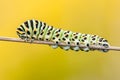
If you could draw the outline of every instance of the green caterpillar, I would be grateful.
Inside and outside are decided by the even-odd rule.
[[[49,26],[49,25],[41,21],[32,19],[33,20],[28,20],[21,24],[17,29],[17,31],[16,31],[18,36],[22,39],[26,41],[32,41],[36,40],[45,41],[52,41],[56,44],[55,45],[51,45],[53,49],[54,48],[55,48],[59,47],[65,50],[69,50],[70,49],[76,51],[77,51],[81,50],[87,52],[91,50],[92,50],[94,49],[90,49],[89,46],[92,45],[99,45],[104,47],[107,48],[110,46],[107,40],[103,38],[98,36],[98,35],[85,34],[74,32],[67,30],[59,29],[52,27],[54,26]],[[59,41],[60,42],[64,42],[67,46],[58,46]],[[86,46],[86,48],[80,48],[79,45],[81,44]],[[99,51],[108,52],[108,50],[107,49],[103,49]],[[73,47],[69,45],[71,44],[71,43],[77,45]]]

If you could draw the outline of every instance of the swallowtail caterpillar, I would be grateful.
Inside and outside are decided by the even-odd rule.
[[[51,45],[53,49],[54,48],[55,48],[59,47],[65,50],[69,50],[70,49],[76,51],[82,50],[83,51],[87,52],[91,50],[93,51],[93,49],[91,49],[90,50],[89,45],[97,45],[102,46],[106,48],[108,48],[110,46],[107,40],[97,35],[86,34],[74,32],[67,30],[60,29],[54,28],[54,27],[47,24],[41,21],[32,19],[33,20],[28,20],[23,23],[18,27],[16,33],[17,31],[17,35],[20,36],[18,37],[26,41],[31,41],[31,42],[35,40],[46,41],[51,41],[55,43],[55,45]],[[59,46],[58,44],[59,42],[63,42],[67,45],[65,46]],[[99,51],[105,52],[109,52],[108,51],[107,49],[103,49]],[[87,47],[84,48],[80,48],[79,45],[81,44]],[[71,43],[77,45],[75,46],[74,47],[70,46]]]

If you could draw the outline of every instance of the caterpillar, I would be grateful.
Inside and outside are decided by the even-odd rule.
[[[68,50],[70,49],[75,51],[79,51],[79,50],[87,52],[89,51],[93,51],[95,49],[90,49],[89,46],[92,45],[97,45],[102,46],[106,48],[108,48],[110,46],[107,40],[102,37],[101,37],[97,35],[87,34],[83,33],[73,32],[68,30],[64,30],[60,28],[54,28],[54,27],[49,25],[44,22],[38,20],[30,19],[32,20],[28,20],[24,22],[18,27],[16,32],[19,37],[20,38],[26,41],[31,41],[31,42],[35,40],[46,41],[51,41],[55,43],[54,45],[49,45],[53,48],[57,48],[60,47],[61,49]],[[66,44],[66,46],[58,46],[58,42],[59,43],[62,42]],[[103,49],[98,51],[107,52],[109,51],[106,49]],[[84,48],[80,48],[79,45],[81,44],[87,47]],[[73,47],[71,46],[70,45],[70,44],[74,44],[77,45]]]

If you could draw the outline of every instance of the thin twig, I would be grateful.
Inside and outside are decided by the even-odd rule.
[[[19,38],[6,37],[2,37],[1,35],[0,40],[0,41],[4,41],[15,42],[27,43],[31,43],[29,42],[26,42],[23,40]],[[112,46],[108,47],[110,48],[105,48],[101,46],[90,45],[89,48],[94,49],[106,49],[111,50],[120,51],[120,47]],[[32,44],[43,44],[50,45],[54,45],[55,43],[51,41],[40,41],[36,40],[32,42]],[[57,45],[66,46],[66,44],[61,42],[62,43],[60,43]],[[86,46],[80,44],[80,45],[78,46],[82,48]],[[77,45],[71,44],[69,45],[71,46],[75,46]]]

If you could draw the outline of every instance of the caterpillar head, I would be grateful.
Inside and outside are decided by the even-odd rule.
[[[28,38],[27,37],[25,31],[20,27],[18,28],[17,28],[16,32],[18,36],[22,39]]]

